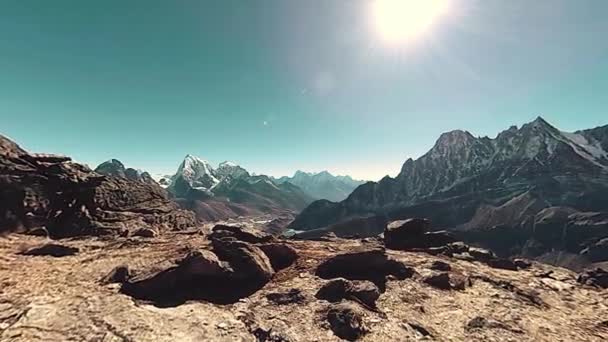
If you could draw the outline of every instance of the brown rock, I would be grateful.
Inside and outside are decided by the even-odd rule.
[[[273,269],[277,271],[289,267],[296,261],[298,257],[296,250],[292,247],[288,245],[280,243],[266,243],[257,245],[266,255],[270,259]]]
[[[253,228],[242,226],[235,226],[218,224],[212,229],[212,233],[210,234],[209,239],[214,239],[224,237],[232,237],[237,240],[246,242],[251,243],[263,243],[272,241],[273,237],[259,230]]]
[[[608,286],[608,272],[600,268],[598,268],[591,270],[587,270],[580,273],[577,278],[577,282],[587,285],[606,289]]]
[[[107,275],[102,278],[100,282],[103,284],[120,283],[127,282],[130,276],[130,271],[127,265],[122,265],[116,267],[110,271]]]
[[[383,249],[373,249],[365,251],[341,254],[331,257],[320,264],[317,268],[316,275],[324,279],[343,278],[351,280],[369,280],[373,282],[383,291],[385,287],[386,280],[386,276],[391,275],[399,279],[405,279],[410,277],[415,273],[414,269],[405,265],[401,262],[388,258]]]
[[[265,296],[270,301],[278,305],[284,305],[288,304],[301,303],[305,302],[306,298],[299,289],[292,289],[287,292],[280,292],[270,293]]]
[[[64,246],[64,245],[53,243],[49,243],[42,246],[32,248],[21,253],[22,255],[35,256],[46,256],[61,257],[74,255],[79,252],[79,249],[75,247]]]
[[[355,299],[371,308],[376,308],[376,302],[380,295],[380,290],[375,284],[369,281],[350,281],[342,278],[338,278],[330,281],[320,288],[316,294],[316,298],[333,302],[338,302],[344,299]]]
[[[155,230],[148,228],[142,228],[135,230],[132,234],[132,236],[136,236],[148,238],[153,238],[157,236],[158,234]]]
[[[363,311],[357,305],[348,303],[338,303],[330,306],[327,315],[327,319],[334,334],[340,338],[350,341],[355,341],[365,334],[366,334],[368,330],[365,326],[363,321],[364,315]]]

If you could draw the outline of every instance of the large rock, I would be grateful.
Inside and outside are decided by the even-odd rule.
[[[132,230],[144,227],[159,230],[181,229],[195,225],[194,214],[179,209],[169,200],[165,191],[158,186],[117,177],[99,175],[85,166],[71,162],[70,158],[61,156],[29,154],[7,139],[0,136],[0,186],[0,230],[29,229],[45,226],[52,238],[59,238],[86,235],[120,235],[126,230]]]
[[[250,243],[262,243],[269,242],[273,240],[272,236],[261,231],[250,227],[240,226],[236,226],[219,224],[214,226],[210,235],[208,239],[214,239],[224,237],[233,237],[238,240]]]
[[[363,319],[365,316],[364,312],[355,304],[347,303],[338,303],[330,306],[327,312],[327,319],[334,334],[340,338],[350,341],[354,341],[366,334],[368,330],[365,325]]]
[[[413,268],[407,266],[401,262],[389,258],[383,249],[374,249],[358,252],[340,254],[332,257],[326,260],[319,265],[316,270],[316,275],[324,279],[343,278],[351,280],[369,280],[376,284],[383,291],[386,284],[386,276],[391,275],[398,279],[405,279],[411,277],[415,272]]]
[[[148,300],[160,306],[174,306],[191,299],[198,299],[221,304],[233,303],[256,292],[268,282],[274,273],[270,262],[264,253],[258,248],[248,243],[227,238],[213,240],[214,253],[206,250],[197,250],[189,253],[175,265],[151,269],[131,278],[123,284],[121,291],[126,294],[138,299]]]
[[[579,274],[577,278],[577,281],[582,284],[593,286],[606,289],[608,286],[608,272],[600,268],[597,268],[592,270],[587,270]]]
[[[29,249],[21,253],[22,255],[35,256],[46,256],[59,257],[75,255],[79,252],[79,248],[52,243],[47,244]]]
[[[380,295],[380,290],[375,284],[369,281],[350,281],[342,278],[338,278],[330,281],[320,288],[316,294],[316,298],[333,302],[339,302],[344,299],[354,299],[372,308],[376,308],[376,302]]]
[[[219,258],[228,262],[235,271],[235,276],[245,278],[252,282],[266,283],[273,276],[274,272],[270,260],[263,251],[259,248],[246,242],[240,241],[233,238],[220,238],[212,240],[213,251]]]
[[[269,259],[274,270],[277,271],[286,268],[290,266],[298,259],[298,255],[296,250],[292,247],[288,245],[281,243],[267,243],[263,244],[258,244],[257,247],[261,249],[266,255]]]

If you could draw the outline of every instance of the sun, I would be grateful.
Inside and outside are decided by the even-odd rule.
[[[438,18],[445,14],[449,10],[450,0],[372,0],[371,5],[372,25],[382,41],[390,45],[401,45],[410,42],[426,32],[431,28]]]

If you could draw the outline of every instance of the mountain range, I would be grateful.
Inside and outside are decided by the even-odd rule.
[[[291,177],[284,176],[273,180],[280,184],[287,182],[291,183],[299,187],[310,196],[316,199],[324,199],[336,202],[343,200],[358,186],[366,182],[364,181],[354,180],[349,176],[335,176],[326,171],[315,173],[304,172],[299,170]]]
[[[289,214],[298,212],[315,199],[326,199],[336,201],[343,199],[355,188],[364,182],[354,180],[348,176],[334,176],[326,171],[314,174],[297,171],[293,177],[274,178],[263,175],[254,175],[235,163],[226,161],[219,164],[216,168],[204,159],[188,154],[178,167],[175,175],[160,177],[157,182],[153,180],[149,173],[131,168],[126,168],[120,161],[113,159],[101,164],[94,170],[101,174],[120,177],[160,185],[184,208],[195,211],[200,220],[220,220],[234,217],[267,214]]]
[[[595,233],[573,238],[580,244],[567,250],[578,253],[591,242],[608,235],[608,224],[604,227],[601,219],[593,225],[590,219],[582,222],[571,216],[577,213],[594,213],[608,211],[608,126],[569,133],[558,130],[542,118],[538,118],[520,128],[513,126],[493,138],[475,137],[467,131],[457,130],[442,134],[432,148],[417,160],[409,159],[404,163],[400,172],[395,178],[387,177],[378,182],[369,182],[358,187],[343,201],[335,203],[325,200],[315,201],[298,215],[288,228],[297,231],[330,230],[341,222],[368,217],[380,217],[386,220],[414,217],[429,217],[436,225],[483,239],[484,234],[473,234],[474,231],[503,227],[513,228],[502,233],[503,237],[524,226],[527,232],[510,246],[503,246],[506,253],[522,254],[534,234],[534,223],[544,216],[536,216],[547,208],[565,208],[553,212],[569,212],[569,215],[559,215],[562,220],[553,220],[558,225],[567,224],[592,225]],[[556,244],[552,242],[539,250],[541,254],[550,250]],[[589,214],[585,217],[597,217]]]

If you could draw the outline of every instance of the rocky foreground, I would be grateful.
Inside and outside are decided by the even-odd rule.
[[[0,239],[0,341],[338,341],[343,339],[366,341],[450,340],[459,341],[603,341],[608,339],[608,307],[607,274],[600,271],[578,275],[568,270],[522,260],[497,259],[491,252],[452,241],[448,234],[427,233],[406,221],[389,225],[383,239],[348,240],[331,237],[315,241],[298,241],[278,239],[252,230],[220,225],[209,231],[167,232],[157,237],[86,237],[52,241],[42,237],[13,234]]]

